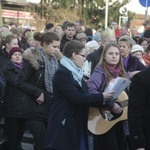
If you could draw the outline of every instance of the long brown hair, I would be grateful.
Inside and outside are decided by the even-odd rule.
[[[117,44],[113,43],[110,43],[106,44],[104,48],[99,62],[98,65],[102,66],[101,67],[104,71],[106,75],[106,86],[109,84],[110,80],[112,77],[112,76],[106,67],[106,63],[107,64],[104,58],[105,58],[105,56],[107,52],[110,48],[111,47],[116,47],[120,52],[120,50]],[[117,63],[116,68],[119,67],[120,67],[120,71],[119,75],[120,77],[124,77],[125,79],[126,75],[126,74],[123,63],[121,53],[119,53],[120,57],[118,64]]]

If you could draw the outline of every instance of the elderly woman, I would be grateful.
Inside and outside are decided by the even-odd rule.
[[[97,41],[93,41],[95,40],[91,41],[90,41],[85,44],[85,48],[87,53],[87,55],[95,51],[95,50],[99,50],[97,49],[101,47],[100,46]]]
[[[10,60],[10,61],[3,70],[5,78],[6,84],[5,90],[3,98],[3,114],[5,118],[6,127],[7,131],[8,141],[7,140],[8,148],[6,149],[11,150],[17,150],[19,143],[20,142],[26,127],[26,119],[23,118],[22,115],[24,103],[23,104],[24,98],[23,100],[24,93],[17,89],[15,82],[16,78],[20,71],[22,67],[22,50],[18,47],[12,47],[9,52],[8,57]]]
[[[131,51],[132,47],[134,44],[134,42],[132,38],[128,36],[125,35],[125,36],[120,37],[118,43],[120,50],[123,60],[124,66],[127,73],[128,71],[129,78],[131,78],[137,73],[142,70],[146,69],[147,67],[142,64],[137,57],[131,55]]]
[[[133,78],[133,76],[142,70],[146,69],[147,67],[142,64],[138,58],[134,56],[132,56],[131,51],[132,47],[134,44],[133,39],[131,37],[127,36],[122,36],[121,38],[120,36],[118,43],[120,50],[122,56],[125,69],[127,73],[127,77],[131,79]],[[129,136],[128,123],[126,120],[124,123],[124,128],[126,143],[128,143],[129,147],[131,147],[130,140]]]

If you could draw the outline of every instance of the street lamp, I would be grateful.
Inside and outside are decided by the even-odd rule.
[[[3,24],[2,17],[2,4],[0,0],[0,26],[4,25]]]
[[[105,7],[105,28],[107,28],[108,22],[108,10],[109,0],[106,0]]]

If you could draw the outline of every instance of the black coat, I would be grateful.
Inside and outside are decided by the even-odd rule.
[[[0,54],[0,67],[3,68],[7,65],[6,64],[10,62],[9,57],[8,59],[8,54],[5,48],[3,49],[2,50]]]
[[[26,119],[27,118],[44,121],[47,123],[50,110],[51,103],[50,105],[52,95],[50,94],[46,91],[45,82],[45,67],[43,61],[39,59],[40,57],[38,51],[33,51],[33,52],[29,49],[25,51],[24,50],[23,59],[23,66],[17,78],[16,83],[17,87],[23,92],[25,93],[24,98],[24,102],[23,115]],[[43,91],[44,95],[44,101],[40,106],[36,101],[39,96],[40,96]]]
[[[16,88],[15,81],[18,74],[20,70],[20,69],[15,66],[12,62],[9,62],[5,67],[3,70],[5,78],[6,86],[5,85],[5,90],[3,98],[3,113],[4,117],[15,118],[21,118],[23,110],[23,99],[24,93],[20,91],[20,90]]]
[[[81,134],[84,133],[86,141],[87,148],[88,150],[87,130],[88,112],[89,106],[97,107],[101,107],[103,102],[103,95],[101,94],[87,94],[87,88],[84,82],[82,80],[82,88],[78,83],[78,82],[73,79],[73,76],[71,72],[67,69],[61,65],[60,66],[59,68],[55,74],[53,82],[54,95],[51,113],[50,114],[47,132],[46,141],[46,148],[50,148],[60,150],[79,150],[80,138]]]
[[[142,71],[134,76],[131,83],[129,93],[128,116],[129,128],[131,140],[131,142],[133,149],[134,150],[138,148],[146,148],[146,150],[150,150],[150,68],[149,68],[144,71]]]
[[[3,101],[2,96],[3,98],[5,84],[4,75],[1,68],[0,69],[0,117],[3,117],[2,108]]]
[[[5,84],[4,75],[2,69],[0,67],[0,99],[1,99],[4,93],[4,88]]]
[[[87,60],[90,62],[91,60],[92,65],[91,70],[91,74],[92,74],[95,68],[99,62],[100,61],[100,57],[102,53],[103,49],[102,45],[99,49],[91,53],[87,56]]]
[[[65,33],[62,37],[60,45],[60,51],[62,52],[64,48],[66,43],[70,41],[72,41],[66,38],[66,34]],[[72,38],[75,39],[75,36]]]

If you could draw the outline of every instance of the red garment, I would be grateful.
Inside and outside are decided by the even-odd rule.
[[[121,30],[117,29],[116,28],[115,33],[116,38],[120,37],[120,31]]]
[[[146,52],[143,56],[143,58],[146,64],[146,66],[150,66],[150,55],[147,53]]]

